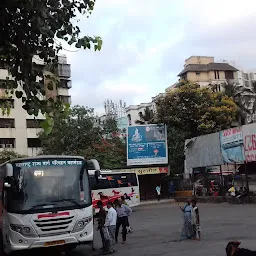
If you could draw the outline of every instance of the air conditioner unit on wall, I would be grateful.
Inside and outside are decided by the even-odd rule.
[[[6,143],[5,148],[13,148],[13,145],[11,144],[7,144]]]
[[[5,148],[5,144],[0,144],[0,148]]]

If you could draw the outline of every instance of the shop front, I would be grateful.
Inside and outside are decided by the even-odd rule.
[[[138,175],[140,190],[140,199],[143,200],[148,200],[155,199],[156,197],[156,189],[155,191],[156,186],[161,185],[161,191],[163,196],[167,196],[168,192],[168,184],[164,178],[168,175],[168,167],[166,166],[164,167],[158,167],[138,168],[134,168],[115,170],[113,171],[126,172],[134,172]]]

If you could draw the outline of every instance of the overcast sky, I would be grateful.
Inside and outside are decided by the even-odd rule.
[[[212,1],[202,0],[161,0],[157,1],[149,0],[97,0],[95,8],[90,18],[80,17],[79,25],[83,35],[97,35],[103,37],[103,46],[100,52],[89,51],[65,52],[68,57],[68,61],[72,66],[72,83],[73,87],[70,91],[72,98],[72,104],[78,104],[96,108],[96,112],[102,112],[104,100],[108,98],[117,101],[121,99],[126,101],[127,105],[149,102],[152,97],[165,90],[165,88],[177,81],[177,75],[183,68],[184,60],[192,55],[215,56],[215,61],[222,60],[234,61],[236,65],[247,69],[256,68],[256,35],[255,31],[256,19],[256,1],[252,0],[237,1],[233,0],[216,0]]]

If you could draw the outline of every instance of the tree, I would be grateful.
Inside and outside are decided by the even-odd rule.
[[[96,125],[96,118],[93,109],[82,107],[84,106],[74,106],[70,111],[67,118],[62,117],[62,116],[55,120],[55,124],[51,133],[48,135],[41,133],[39,137],[42,144],[42,154],[73,155],[80,155],[88,159],[95,158],[99,161],[101,168],[111,169],[114,168],[121,168],[122,164],[126,161],[126,146],[117,135],[115,126],[107,124],[107,127],[100,127]],[[106,136],[105,130],[109,132],[108,136]]]
[[[256,87],[254,81],[252,84],[252,88],[248,88],[241,85],[239,85],[231,81],[227,80],[228,81],[222,85],[225,89],[225,93],[227,96],[232,98],[236,104],[238,109],[236,118],[237,122],[241,125],[247,124],[247,120],[248,116],[252,121],[253,119],[252,117],[256,110]]]
[[[136,120],[135,123],[137,124],[141,124],[141,125],[145,124],[149,124],[154,123],[154,114],[152,110],[148,107],[147,106],[144,110],[144,113],[140,112],[139,113],[140,120]]]
[[[48,135],[42,133],[39,137],[42,143],[42,154],[62,154],[81,155],[89,158],[92,153],[94,144],[101,142],[101,132],[99,128],[95,126],[95,120],[94,113],[93,109],[82,107],[84,106],[75,106],[71,109],[67,118],[65,120],[62,116],[55,120],[55,124],[52,132]]]
[[[187,131],[193,136],[198,136],[218,131],[230,127],[235,118],[237,111],[237,107],[233,99],[221,93],[214,93],[208,88],[201,89],[197,84],[187,84],[171,92],[157,102],[157,116],[158,122],[161,122],[182,130]]]
[[[172,171],[177,172],[183,171],[184,153],[184,147],[185,139],[215,132],[231,127],[232,123],[235,119],[237,111],[237,107],[233,99],[221,93],[214,93],[208,88],[200,89],[199,85],[189,82],[168,93],[165,98],[160,98],[157,103],[157,122],[166,124],[168,129],[169,162],[170,161]]]
[[[13,151],[5,150],[1,151],[0,152],[0,164],[1,164],[9,160],[20,158],[27,157],[23,155],[21,155]]]
[[[89,49],[93,46],[95,51],[100,50],[102,46],[102,39],[99,37],[92,37],[88,36],[80,37],[80,30],[78,24],[76,24],[75,19],[78,13],[87,15],[88,18],[95,6],[95,0],[45,0],[35,1],[13,0],[2,0],[0,12],[0,62],[5,64],[14,80],[7,80],[7,84],[6,88],[9,89],[6,97],[11,98],[14,94],[22,100],[24,109],[31,115],[37,116],[40,110],[44,114],[48,114],[46,119],[49,126],[53,125],[53,120],[56,116],[54,112],[58,113],[63,111],[63,104],[59,101],[55,101],[51,98],[46,100],[40,96],[45,95],[45,88],[44,79],[51,79],[47,89],[52,90],[55,80],[49,75],[44,76],[44,70],[33,62],[34,57],[42,59],[47,66],[54,70],[57,65],[57,54],[63,48],[60,40],[65,41],[70,45],[75,45],[76,48],[80,48]],[[2,107],[8,107],[7,105]]]
[[[108,169],[121,168],[125,165],[126,161],[126,144],[117,136],[113,136],[110,138],[106,138],[102,140],[102,143],[94,146],[94,153],[93,157],[97,159],[99,162],[102,169]]]
[[[107,136],[109,134],[118,132],[117,120],[115,118],[111,117],[107,117],[105,121],[104,120],[103,131]]]

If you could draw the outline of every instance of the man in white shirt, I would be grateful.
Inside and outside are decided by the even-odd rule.
[[[107,227],[109,232],[110,239],[109,244],[109,253],[111,253],[115,252],[114,248],[116,227],[117,219],[117,213],[113,206],[112,202],[108,202],[107,205],[108,211],[105,222],[105,227]]]

